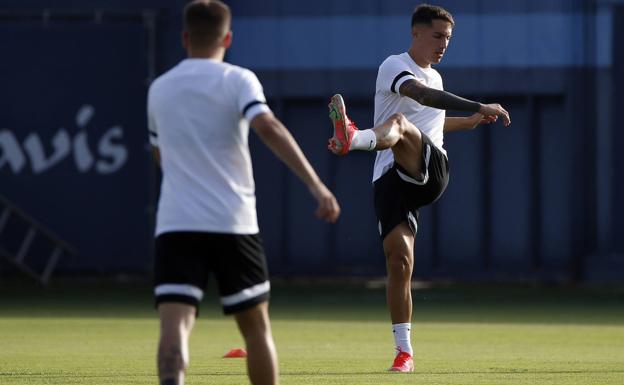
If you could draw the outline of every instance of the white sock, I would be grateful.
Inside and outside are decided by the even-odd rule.
[[[355,131],[355,132],[351,142],[349,150],[360,150],[371,151],[375,149],[376,145],[376,137],[375,132],[371,129],[365,129],[367,130]]]
[[[401,351],[409,353],[411,357],[413,354],[413,350],[411,344],[410,335],[411,327],[411,323],[401,323],[399,324],[393,324],[392,328],[397,348]]]

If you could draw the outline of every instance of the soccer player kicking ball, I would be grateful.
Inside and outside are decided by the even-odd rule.
[[[449,166],[446,152],[443,147],[443,133],[474,128],[479,124],[495,122],[500,115],[505,126],[510,124],[509,114],[498,104],[480,104],[443,91],[441,75],[431,66],[440,62],[448,46],[454,24],[451,14],[442,8],[423,4],[416,8],[412,16],[412,42],[408,52],[388,57],[379,67],[376,84],[374,122],[373,128],[360,131],[347,116],[344,101],[340,95],[333,96],[329,105],[335,135],[329,140],[328,149],[340,156],[354,150],[378,151],[373,171],[374,203],[385,256],[388,277],[387,286],[387,302],[391,318],[397,353],[389,371],[410,372],[414,369],[410,336],[412,310],[411,281],[414,259],[414,242],[417,229],[419,208],[432,203],[439,198],[447,186]],[[475,112],[472,116],[461,118],[445,117],[445,110]]]
[[[151,83],[148,95],[148,121],[150,140],[162,169],[163,177],[157,215],[155,250],[155,295],[160,321],[160,338],[158,348],[158,373],[161,385],[183,385],[189,361],[189,339],[209,275],[214,273],[223,311],[234,316],[247,348],[247,366],[250,382],[254,385],[278,385],[278,371],[276,354],[268,314],[269,283],[266,262],[257,222],[253,175],[248,143],[250,125],[263,141],[306,185],[318,204],[317,217],[329,222],[335,222],[340,210],[335,198],[318,177],[290,133],[269,110],[259,80],[251,71],[222,62],[232,40],[230,9],[218,0],[196,0],[185,6],[183,43],[189,57]]]

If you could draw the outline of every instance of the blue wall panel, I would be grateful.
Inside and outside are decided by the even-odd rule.
[[[592,121],[578,107],[586,92],[601,92],[591,82],[591,70],[613,73],[616,86],[622,83],[621,18],[612,16],[612,2],[550,0],[546,1],[447,0],[439,2],[454,13],[458,26],[441,68],[447,89],[460,94],[479,95],[502,103],[512,112],[513,124],[508,128],[496,126],[448,136],[445,143],[451,157],[451,183],[439,203],[423,210],[416,248],[416,277],[529,276],[534,273],[565,275],[578,244],[575,234],[594,231],[595,213],[591,211],[593,163],[579,161],[579,154],[596,154],[591,142],[585,152],[581,138],[592,138],[592,128],[578,122]],[[0,70],[14,75],[3,79],[0,95],[0,191],[79,248],[82,259],[65,259],[60,269],[102,271],[149,271],[151,178],[145,131],[145,94],[148,75],[146,27],[139,21],[66,21],[32,16],[50,5],[39,0],[0,0],[0,41],[4,54]],[[389,54],[404,51],[410,44],[409,19],[413,5],[399,0],[324,0],[313,3],[271,0],[262,2],[228,1],[234,12],[234,44],[226,59],[257,71],[278,116],[287,124],[316,168],[340,200],[344,214],[336,226],[325,225],[312,216],[316,205],[304,186],[254,136],[251,141],[258,196],[258,210],[271,270],[283,274],[384,274],[384,262],[377,235],[370,181],[372,154],[359,153],[338,159],[324,150],[330,127],[325,102],[334,91],[344,93],[352,115],[362,128],[372,121],[372,103],[377,65]],[[158,11],[155,74],[165,72],[184,56],[179,37],[183,1],[58,0],[49,15],[58,15],[57,10],[121,10],[139,15],[143,9]],[[613,126],[613,252],[624,253],[621,194],[624,190],[624,163],[619,153],[624,136]],[[15,21],[5,16],[18,9],[30,11],[29,21]],[[613,97],[613,122],[617,122],[621,98]],[[587,176],[583,185],[576,182],[579,175]],[[44,155],[37,164],[37,150]]]
[[[491,137],[491,148],[486,151],[491,151],[491,197],[492,201],[491,218],[492,259],[494,267],[506,271],[512,272],[520,270],[526,271],[530,260],[526,257],[531,255],[531,228],[531,221],[530,198],[531,185],[534,181],[530,173],[530,157],[534,150],[531,139],[526,102],[513,100],[501,101],[512,116],[512,125],[506,128],[499,125],[495,128],[488,130]]]
[[[562,119],[564,108],[563,101],[556,99],[547,99],[541,101],[539,133],[541,146],[540,150],[540,180],[535,182],[541,183],[540,195],[541,203],[541,211],[539,220],[541,221],[541,244],[540,252],[544,267],[550,269],[567,269],[572,252],[570,239],[572,220],[570,213],[571,202],[570,197],[585,179],[578,171],[574,170],[569,160],[572,156],[571,135],[574,135]]]
[[[415,6],[421,2],[408,2],[401,0],[321,0],[313,2],[297,2],[290,0],[266,0],[258,2],[243,0],[226,1],[232,9],[234,14],[243,17],[260,17],[273,16],[288,17],[346,15],[410,15]],[[512,13],[535,12],[556,12],[560,11],[567,12],[582,10],[584,0],[561,0],[535,1],[527,0],[523,1],[511,0],[441,0],[434,3],[442,6],[454,13],[464,12]]]
[[[311,272],[323,269],[327,264],[327,260],[332,246],[329,241],[329,226],[316,219],[314,215],[317,205],[307,188],[302,182],[290,173],[287,182],[287,193],[289,197],[286,208],[288,215],[288,224],[283,236],[287,238],[287,245],[286,252],[288,265],[303,272]],[[284,119],[295,138],[322,180],[327,181],[329,169],[329,157],[325,148],[327,137],[327,116],[325,106],[321,103],[308,103],[304,101],[293,101],[285,104]]]
[[[232,27],[238,39],[231,47],[230,60],[255,69],[319,69],[374,68],[389,55],[406,51],[411,43],[410,14],[400,16],[390,15],[315,17],[272,17],[235,19]],[[456,15],[456,24],[446,57],[439,65],[440,68],[474,67],[497,68],[522,68],[577,67],[588,65],[607,66],[611,65],[610,53],[607,49],[594,47],[608,46],[612,38],[608,27],[610,18],[603,14],[588,16],[581,13],[501,13],[489,12],[485,13],[460,13]],[[603,33],[598,40],[595,36],[597,24]]]
[[[16,22],[9,25],[0,24],[0,44],[6,54],[0,62],[0,71],[6,74],[0,94],[0,188],[2,193],[78,249],[79,258],[65,259],[62,263],[73,268],[145,270],[148,264],[148,226],[147,199],[149,189],[147,175],[148,163],[144,118],[147,69],[146,63],[145,30],[141,24],[108,24],[51,22],[47,25],[35,22]]]
[[[487,127],[473,131],[449,134],[445,136],[445,147],[449,155],[450,169],[450,178],[447,190],[437,204],[439,217],[439,252],[446,268],[454,271],[483,269],[484,251],[482,242],[485,229],[483,221],[483,197],[485,192],[483,182],[484,174],[488,171],[483,169],[483,159],[484,153],[482,137],[491,129],[500,129],[500,127],[492,128]]]
[[[620,254],[620,258],[624,259],[624,221],[624,156],[622,149],[624,142],[624,131],[621,124],[614,124],[612,153],[614,154],[613,160],[614,174],[614,193],[613,206],[614,210],[613,221],[613,234],[615,250]],[[624,52],[621,48],[624,44],[624,6],[620,6],[614,19],[616,24],[614,34],[616,38],[613,49],[616,65],[619,70],[614,72],[613,101],[614,99],[613,118],[613,122],[620,122],[622,111],[624,111],[624,99],[619,95],[624,86]]]

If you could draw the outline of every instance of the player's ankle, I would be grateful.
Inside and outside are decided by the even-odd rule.
[[[349,151],[356,150],[373,151],[376,147],[376,137],[375,132],[371,129],[365,129],[367,130],[355,131],[351,140]]]
[[[392,325],[393,334],[395,339],[395,345],[398,351],[408,353],[411,357],[413,354],[413,350],[411,344],[411,339],[410,335],[411,329],[411,323],[400,323]]]

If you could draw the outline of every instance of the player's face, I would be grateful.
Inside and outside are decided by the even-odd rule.
[[[440,62],[448,46],[452,33],[452,24],[446,21],[438,19],[434,19],[431,26],[422,26],[418,34],[418,45],[426,61],[430,64],[436,64]]]

